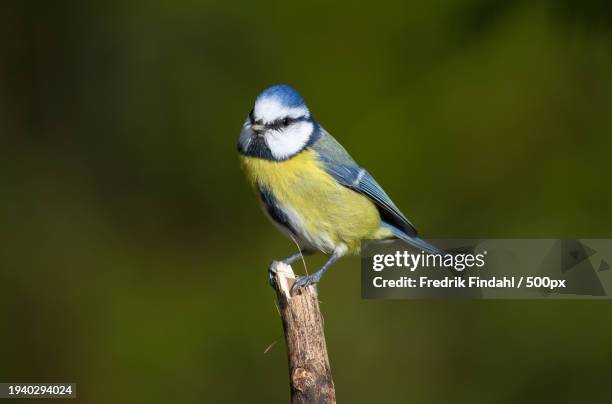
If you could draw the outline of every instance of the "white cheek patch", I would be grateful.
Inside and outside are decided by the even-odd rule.
[[[261,119],[265,122],[272,122],[280,118],[286,117],[297,118],[303,116],[309,117],[309,112],[306,106],[293,107],[285,106],[277,98],[264,98],[256,102],[253,113],[259,119]]]
[[[297,122],[282,130],[278,131],[271,130],[266,132],[265,139],[269,149],[275,159],[285,159],[301,151],[308,142],[313,131],[313,124],[308,121],[300,121],[302,122]]]

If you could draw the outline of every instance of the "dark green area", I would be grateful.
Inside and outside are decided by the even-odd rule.
[[[590,238],[611,237],[612,215],[609,153],[612,148],[612,8],[610,1],[507,1],[453,0],[429,2],[331,2],[143,1],[7,2],[0,14],[0,381],[76,381],[81,403],[117,403],[288,402],[287,372],[280,324],[265,271],[270,260],[293,253],[294,247],[265,220],[240,172],[235,147],[240,127],[257,93],[271,84],[289,83],[302,92],[315,116],[377,179],[426,238],[527,237]],[[329,350],[340,403],[456,403],[591,402],[609,393],[612,352],[612,307],[608,301],[365,301],[360,298],[358,258],[344,258],[331,269],[320,288]],[[324,261],[320,256],[307,261],[311,272]]]

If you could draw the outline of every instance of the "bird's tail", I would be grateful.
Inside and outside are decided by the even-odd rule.
[[[431,254],[436,254],[445,255],[445,252],[430,244],[416,236],[410,236],[405,233],[399,229],[391,225],[385,224],[395,237],[396,237],[411,245],[412,246]]]

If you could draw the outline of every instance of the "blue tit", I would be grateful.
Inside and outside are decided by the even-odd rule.
[[[435,247],[418,238],[416,229],[392,201],[382,188],[366,170],[357,164],[344,148],[328,133],[313,118],[301,95],[291,87],[284,85],[276,85],[265,90],[257,97],[253,108],[246,118],[239,137],[238,148],[242,166],[248,180],[255,190],[264,212],[279,230],[298,243],[301,251],[283,260],[288,265],[304,255],[318,251],[332,255],[319,271],[307,276],[300,277],[294,285],[294,289],[318,282],[333,262],[343,255],[360,253],[360,240],[398,238],[421,250],[431,253],[438,253]]]

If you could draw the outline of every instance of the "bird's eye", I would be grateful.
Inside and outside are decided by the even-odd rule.
[[[291,122],[291,118],[287,117],[285,117],[282,121],[283,126],[288,126]]]

